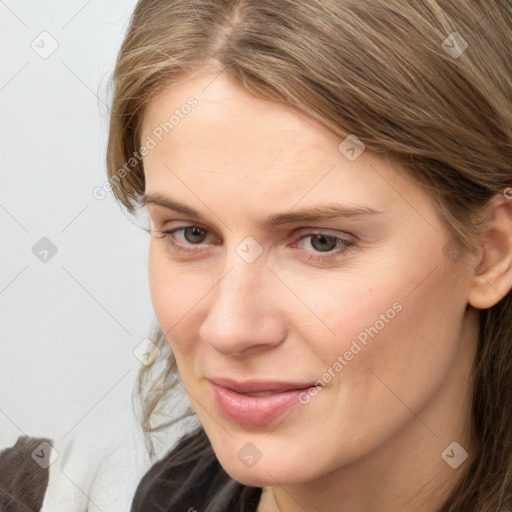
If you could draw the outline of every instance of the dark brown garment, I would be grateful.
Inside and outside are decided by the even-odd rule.
[[[162,459],[154,464],[143,477],[138,486],[132,503],[131,512],[256,512],[261,495],[262,489],[243,485],[229,476],[219,463],[203,429],[199,428],[192,433],[182,437],[176,446]]]
[[[41,510],[48,485],[49,477],[48,459],[50,450],[49,446],[54,446],[50,439],[23,436],[19,436],[14,446],[0,451],[0,512],[37,512]]]

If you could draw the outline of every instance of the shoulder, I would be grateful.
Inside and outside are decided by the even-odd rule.
[[[51,439],[25,436],[19,436],[15,444],[0,451],[0,510],[4,510],[4,507],[11,506],[15,503],[19,506],[11,510],[28,510],[40,512],[48,485],[50,460],[53,443]]]
[[[183,436],[172,450],[150,468],[139,483],[132,504],[131,512],[140,512],[181,510],[193,512],[199,510],[206,512],[219,512],[243,510],[247,512],[255,511],[261,492],[260,488],[247,487],[236,481],[227,474],[220,464],[202,427],[198,428]]]

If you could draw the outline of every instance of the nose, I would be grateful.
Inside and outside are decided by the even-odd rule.
[[[235,355],[259,352],[277,346],[284,340],[286,333],[279,298],[279,281],[265,265],[263,257],[259,262],[247,263],[234,254],[234,258],[229,258],[222,278],[210,293],[210,308],[199,332],[201,339],[223,355]]]

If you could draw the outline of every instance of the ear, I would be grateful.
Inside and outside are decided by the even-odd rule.
[[[504,297],[512,288],[512,200],[504,194],[497,194],[490,201],[485,210],[485,216],[482,226],[482,236],[479,246],[479,256],[475,266],[468,298],[469,304],[478,309],[486,309],[492,307]]]

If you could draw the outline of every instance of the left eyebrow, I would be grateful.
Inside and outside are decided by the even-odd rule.
[[[273,214],[269,216],[265,224],[270,227],[273,227],[281,224],[297,222],[321,221],[342,218],[350,218],[368,215],[375,215],[384,213],[371,208],[362,206],[350,207],[336,204],[330,204],[320,205],[310,208],[282,213]]]
[[[365,206],[346,206],[334,203],[335,204],[324,204],[309,208],[281,213],[276,213],[269,216],[263,223],[263,227],[274,227],[282,224],[298,222],[322,221],[326,220],[342,218],[351,218],[369,215],[376,215],[384,213]],[[203,220],[203,216],[195,210],[181,203],[157,193],[153,194],[145,194],[142,199],[142,205],[154,204]]]

